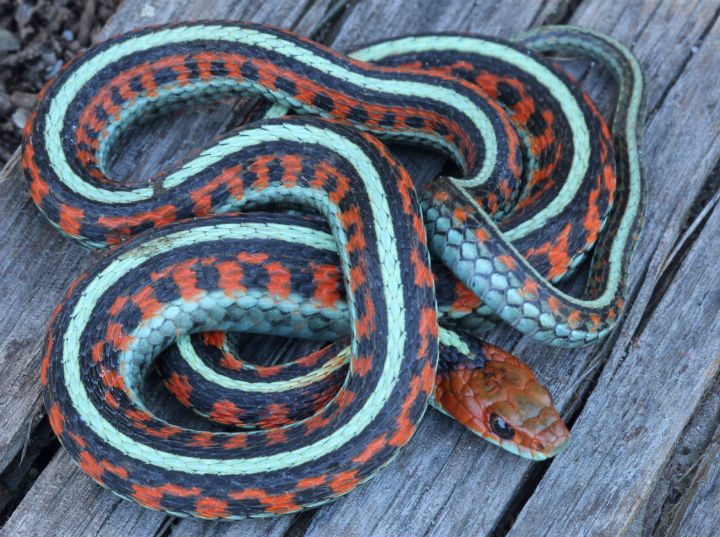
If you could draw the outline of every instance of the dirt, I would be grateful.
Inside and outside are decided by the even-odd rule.
[[[40,0],[34,1],[0,0],[0,169],[4,166],[20,143],[23,128],[37,95],[46,82],[56,74],[64,63],[87,48],[107,20],[116,10],[121,0]]]

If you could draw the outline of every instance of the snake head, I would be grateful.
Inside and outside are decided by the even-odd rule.
[[[534,460],[543,460],[559,453],[569,442],[569,431],[554,407],[549,393],[538,381],[528,366],[504,350],[481,341],[463,337],[470,348],[470,354],[465,348],[455,354],[450,350],[441,348],[441,352],[447,356],[452,353],[456,359],[446,361],[440,365],[436,379],[436,385],[431,400],[431,405],[455,419],[472,431],[490,442],[522,457]]]

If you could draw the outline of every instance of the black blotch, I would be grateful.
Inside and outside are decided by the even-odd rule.
[[[196,274],[197,282],[196,286],[201,289],[207,292],[218,290],[218,283],[220,274],[217,268],[211,265],[199,263],[194,266],[194,269]]]
[[[329,111],[333,110],[334,106],[334,102],[332,98],[326,94],[318,93],[313,99],[313,106],[324,111]]]
[[[359,105],[352,108],[348,114],[347,117],[349,120],[360,123],[366,123],[369,119],[368,113],[364,107]]]
[[[240,69],[241,74],[245,79],[253,81],[257,81],[259,77],[258,76],[258,70],[252,62],[248,61],[243,63]]]
[[[140,308],[130,301],[128,301],[124,306],[120,315],[123,321],[122,323],[126,330],[130,330],[139,325],[142,319],[143,314]]]
[[[506,82],[502,81],[497,84],[498,100],[503,103],[509,107],[512,107],[522,100],[522,97],[518,91]]]
[[[388,112],[386,112],[383,117],[379,122],[379,124],[383,127],[389,128],[394,127],[396,121],[396,117],[394,113]]]
[[[278,90],[286,94],[291,95],[296,95],[296,83],[292,80],[281,76],[277,76],[275,81],[275,85]]]
[[[545,119],[542,114],[542,111],[537,107],[533,112],[528,119],[527,123],[527,127],[528,131],[531,135],[536,137],[542,135],[545,131],[547,127],[547,123]]]
[[[424,126],[424,119],[418,116],[411,116],[405,120],[405,123],[410,127],[414,129],[422,129]]]
[[[216,61],[211,62],[210,72],[213,77],[223,77],[227,75],[227,69],[224,62],[219,60],[214,60]]]
[[[181,297],[179,290],[176,283],[172,277],[164,277],[153,282],[153,286],[154,294],[157,300],[163,303],[168,303],[176,300]]]
[[[175,70],[168,68],[162,68],[155,72],[154,77],[155,84],[159,87],[169,84],[173,82],[178,78],[178,74]]]
[[[144,89],[142,85],[141,81],[139,77],[134,77],[130,82],[130,87],[133,92],[138,93],[143,93]]]

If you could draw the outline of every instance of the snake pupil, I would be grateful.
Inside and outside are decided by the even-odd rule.
[[[493,432],[502,439],[508,440],[513,438],[515,433],[514,429],[504,420],[499,416],[494,414],[490,416],[490,421],[491,427]]]

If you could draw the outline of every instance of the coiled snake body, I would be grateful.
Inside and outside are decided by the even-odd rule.
[[[447,35],[397,38],[354,52],[354,60],[283,30],[245,23],[199,22],[153,27],[115,37],[71,61],[45,89],[26,127],[22,167],[34,202],[63,233],[95,248],[119,244],[75,283],[54,316],[43,362],[42,377],[51,425],[67,450],[88,474],[121,496],[174,514],[218,518],[239,518],[289,512],[327,502],[372,477],[411,438],[435,385],[439,328],[427,243],[459,280],[438,286],[441,317],[453,327],[485,328],[475,314],[491,314],[541,341],[560,346],[586,345],[606,335],[619,316],[632,252],[641,227],[646,196],[637,151],[643,102],[641,74],[633,57],[614,40],[584,29],[544,28],[520,39],[529,49],[577,49],[603,62],[619,78],[620,98],[614,119],[615,157],[607,128],[590,101],[560,69],[518,45],[489,38]],[[155,355],[181,335],[210,330],[251,331],[329,337],[349,331],[352,343],[347,376],[330,402],[305,418],[280,427],[230,433],[210,433],[179,428],[153,416],[141,401],[142,378]],[[317,118],[294,117],[253,123],[222,138],[175,167],[144,181],[118,183],[104,173],[109,153],[130,124],[142,116],[197,100],[251,92]],[[289,239],[299,251],[318,246],[337,253],[332,262],[318,261],[314,275],[340,266],[346,289],[344,310],[335,295],[337,276],[328,288],[313,279],[311,297],[298,292],[308,274],[264,267],[264,294],[244,276],[265,253],[285,250]],[[411,179],[373,135],[392,141],[421,144],[442,152],[460,169],[461,178],[440,177],[422,189],[423,218]],[[586,293],[579,300],[562,293],[553,284],[578,264],[596,242]],[[266,207],[270,203],[318,213],[327,221],[331,236],[292,216],[257,214],[206,215]]]

